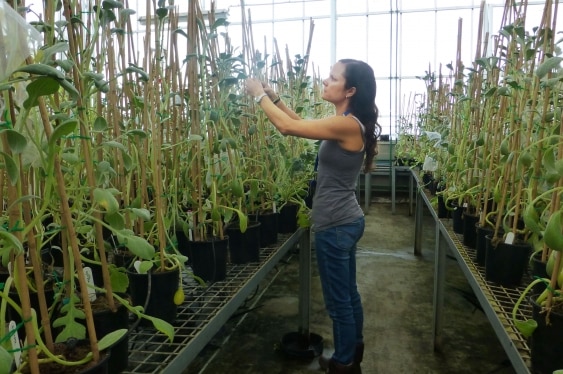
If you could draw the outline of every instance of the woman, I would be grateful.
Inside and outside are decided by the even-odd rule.
[[[322,141],[319,149],[316,191],[313,199],[312,218],[316,254],[326,308],[333,322],[334,353],[330,359],[321,356],[319,362],[322,368],[329,373],[361,373],[360,364],[363,354],[363,309],[356,282],[356,245],[364,230],[364,214],[355,197],[356,184],[362,165],[365,173],[370,172],[376,151],[376,140],[382,130],[377,122],[378,110],[375,104],[376,86],[373,69],[367,64],[359,60],[344,59],[337,62],[332,68],[329,77],[323,81],[323,99],[335,105],[336,115],[318,120],[304,120],[284,105],[273,90],[256,79],[247,79],[246,92],[253,96],[275,127],[283,134]]]

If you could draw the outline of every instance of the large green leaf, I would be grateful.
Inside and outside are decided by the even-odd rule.
[[[106,213],[111,214],[115,214],[119,208],[119,204],[113,193],[109,189],[95,188],[93,192],[94,202],[96,203],[104,209]]]
[[[536,71],[536,75],[541,79],[545,76],[555,68],[557,68],[563,60],[563,58],[561,57],[552,57],[548,58],[538,67]]]
[[[9,178],[12,185],[16,184],[19,178],[19,171],[16,163],[10,155],[4,152],[0,152],[0,154],[5,157],[4,158],[4,168],[8,173]]]
[[[139,258],[146,260],[152,260],[155,254],[155,250],[154,246],[150,244],[147,240],[141,237],[134,235],[130,235],[125,237],[123,235],[119,242],[124,242],[125,246],[129,249],[129,251]]]
[[[16,70],[16,72],[25,72],[33,75],[37,75],[46,76],[54,78],[58,80],[60,79],[64,79],[65,77],[64,73],[51,66],[44,64],[32,64],[23,66]]]
[[[28,98],[23,103],[24,108],[29,109],[33,107],[38,105],[38,101],[39,97],[53,94],[53,93],[57,92],[60,86],[59,81],[49,76],[43,76],[45,77],[40,77],[30,83],[26,86],[26,90],[28,94]]]
[[[50,147],[54,146],[59,139],[70,134],[75,131],[76,127],[77,127],[78,123],[76,119],[70,119],[66,121],[55,127],[54,131],[53,131],[49,140],[49,145]]]
[[[17,154],[22,153],[25,149],[27,145],[27,139],[23,135],[16,131],[11,129],[3,130],[6,134],[7,139],[11,152]]]
[[[102,351],[110,347],[116,343],[126,334],[128,330],[126,329],[118,329],[106,335],[98,341],[98,348],[101,352]]]
[[[2,346],[0,344],[0,374],[9,374],[12,372],[11,369],[13,358],[11,354]]]

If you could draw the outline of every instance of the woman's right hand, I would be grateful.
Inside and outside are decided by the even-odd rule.
[[[262,84],[264,91],[272,101],[276,99],[278,96],[274,89],[269,86],[266,82],[262,82]]]

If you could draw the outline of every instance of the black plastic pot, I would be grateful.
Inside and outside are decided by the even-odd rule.
[[[177,306],[174,302],[174,296],[179,286],[179,267],[172,270],[161,272],[155,272],[154,269],[145,274],[140,274],[133,271],[126,271],[129,278],[129,291],[133,305],[146,305],[145,314],[162,319],[167,322],[172,323],[176,320]],[[139,323],[142,325],[153,325],[150,321],[144,319]]]
[[[531,299],[533,319],[537,322],[538,326],[534,331],[530,339],[532,371],[536,374],[552,374],[555,370],[563,369],[563,314],[559,311],[552,311],[549,315],[549,324],[546,323],[546,314],[541,312],[541,307],[535,301],[538,295],[533,295]]]
[[[230,262],[236,264],[245,264],[251,262],[258,262],[260,259],[260,231],[261,223],[257,221],[250,221],[244,233],[242,233],[237,222],[231,225],[227,226],[226,231],[229,236],[229,244]]]
[[[533,278],[544,278],[549,279],[546,269],[547,262],[541,261],[541,257],[542,253],[541,251],[534,253],[531,258],[531,274]],[[538,283],[534,285],[532,289],[534,294],[539,294],[545,290],[547,286],[544,282]]]
[[[470,214],[466,212],[463,215],[463,244],[471,249],[475,248],[477,235],[476,230],[476,224],[478,223],[479,217],[478,215]]]
[[[206,281],[214,282],[225,280],[226,275],[229,239],[227,235],[224,239],[214,238],[207,241],[189,241],[189,245],[192,256],[191,266],[194,274]]]
[[[453,231],[458,234],[463,234],[464,232],[464,227],[463,216],[464,210],[462,207],[455,205],[452,214],[452,223]]]
[[[97,338],[100,339],[112,332],[121,329],[128,329],[129,323],[129,316],[127,308],[123,305],[119,305],[115,313],[110,310],[96,310],[93,314],[95,329]],[[129,348],[129,334],[125,334],[122,338],[110,347],[110,355],[108,365],[108,373],[119,373],[125,370],[128,366]]]
[[[284,234],[290,233],[294,233],[297,229],[298,225],[297,224],[297,215],[299,210],[299,206],[295,204],[286,204],[280,209],[278,221],[278,232]]]
[[[492,235],[494,231],[493,229],[487,226],[483,227],[477,223],[475,227],[476,227],[476,236],[475,247],[476,253],[475,262],[481,266],[485,266],[486,260],[486,235]]]
[[[493,282],[506,287],[516,287],[520,285],[525,271],[528,264],[528,260],[532,250],[532,246],[527,243],[522,243],[516,242],[513,244],[508,244],[504,242],[499,242],[493,246],[492,235],[486,235],[486,253],[485,276],[486,280]]]
[[[261,248],[276,244],[278,239],[278,229],[279,213],[269,212],[267,213],[255,214],[249,215],[249,220],[256,221],[260,222],[260,244]]]

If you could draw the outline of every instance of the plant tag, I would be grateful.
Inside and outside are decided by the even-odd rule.
[[[91,302],[96,300],[96,292],[93,286],[94,282],[92,271],[90,267],[85,267],[84,266],[83,271],[86,281],[88,284],[87,288],[88,292],[89,299]]]
[[[137,272],[137,273],[141,274],[140,265],[141,267],[141,262],[140,260],[136,260],[133,265],[135,269]]]
[[[273,213],[277,213],[277,208],[275,200],[273,203],[272,210],[273,208]]]
[[[467,208],[468,205],[467,202],[464,202],[462,206],[465,208]]]
[[[193,231],[191,228],[192,226],[193,228],[193,214],[191,210],[189,211],[188,212],[188,224],[190,228],[189,228],[188,233],[188,239],[191,241],[193,241]]]
[[[510,232],[506,235],[505,242],[507,244],[513,244],[515,236],[514,233]]]
[[[17,326],[15,322],[16,321],[11,320],[9,323],[8,328],[9,332],[14,332],[10,338],[11,343],[12,347],[14,360],[17,368],[19,368],[21,363],[21,348],[18,334],[17,333]]]

